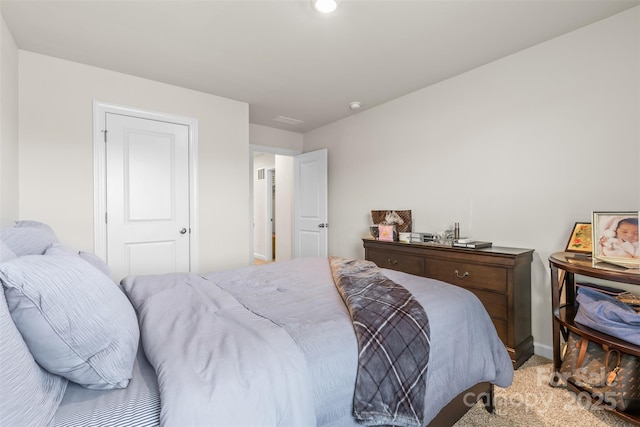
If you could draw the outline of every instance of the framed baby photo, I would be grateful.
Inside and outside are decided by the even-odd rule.
[[[592,227],[591,223],[583,222],[576,222],[574,226],[565,249],[566,252],[588,253],[592,253]]]
[[[594,211],[592,215],[592,233],[593,255],[594,260],[601,261],[629,268],[640,268],[640,254],[638,248],[638,221],[639,215],[637,211]]]

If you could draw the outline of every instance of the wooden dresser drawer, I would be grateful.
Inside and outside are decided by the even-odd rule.
[[[502,294],[493,292],[489,292],[470,288],[468,290],[474,293],[483,304],[490,317],[499,319],[508,320],[507,311],[508,302],[506,294]]]
[[[425,276],[429,277],[466,288],[484,289],[499,292],[506,292],[507,288],[507,270],[503,268],[452,261],[437,260],[427,260],[425,267]]]
[[[386,268],[421,276],[424,272],[424,262],[422,257],[418,256],[414,256],[384,251],[370,250],[367,253],[367,259],[374,262],[377,265],[382,268]]]
[[[492,322],[494,325],[499,338],[505,343],[508,341],[508,325],[507,321],[493,318],[491,318]]]

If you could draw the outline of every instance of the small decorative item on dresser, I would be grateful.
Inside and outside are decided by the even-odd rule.
[[[408,232],[399,232],[398,235],[398,240],[401,242],[410,243],[411,241],[411,237],[412,233]]]
[[[492,247],[492,242],[480,241],[476,241],[462,242],[459,240],[453,242],[453,246],[456,247],[474,249],[488,248]]]
[[[396,227],[395,225],[387,225],[379,224],[378,226],[379,232],[378,239],[382,241],[397,241],[398,237]]]
[[[411,232],[413,233],[410,233],[410,242],[415,243],[421,243],[432,242],[435,240],[435,236],[431,233],[430,233]]]
[[[586,253],[592,253],[592,228],[591,223],[583,222],[576,222],[574,226],[568,242],[565,251],[569,252]]]
[[[628,268],[640,268],[640,255],[638,237],[638,218],[639,216],[637,211],[620,212],[597,212],[593,212],[592,228],[593,258],[600,261],[621,266]]]

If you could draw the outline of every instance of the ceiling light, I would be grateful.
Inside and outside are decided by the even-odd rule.
[[[325,13],[330,13],[336,10],[337,6],[337,4],[336,0],[314,0],[313,3],[315,9],[320,12]]]
[[[361,107],[361,103],[357,101],[354,101],[349,104],[350,109],[352,110],[356,110],[360,108]]]

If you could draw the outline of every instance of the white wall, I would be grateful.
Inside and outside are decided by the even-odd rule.
[[[304,151],[329,148],[329,253],[338,256],[364,257],[361,238],[367,235],[371,209],[413,209],[414,231],[441,231],[459,221],[462,234],[499,245],[535,249],[532,277],[533,334],[538,354],[551,355],[551,309],[547,259],[550,254],[564,249],[575,221],[589,221],[592,210],[638,210],[640,203],[639,133],[640,67],[640,7],[615,16],[306,134],[304,138]]]
[[[18,50],[14,40],[6,25],[4,20],[0,15],[0,226],[12,226],[14,221],[18,219],[19,208],[18,167]]]
[[[61,241],[78,249],[93,251],[93,164],[92,141],[92,104],[94,100],[154,111],[196,118],[199,122],[198,154],[199,190],[198,202],[200,255],[200,271],[205,272],[246,265],[249,261],[250,243],[249,225],[250,221],[248,107],[245,103],[25,51],[19,51],[20,217],[46,222],[53,227]]]

